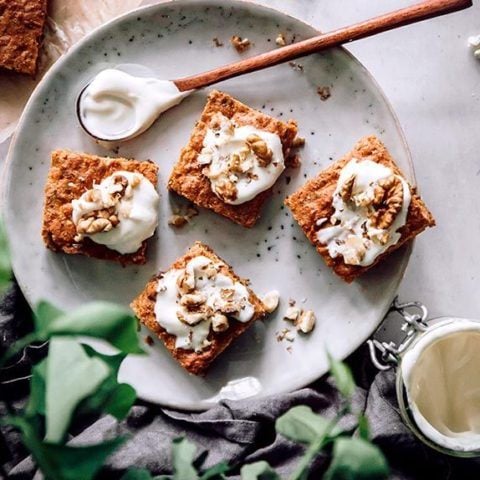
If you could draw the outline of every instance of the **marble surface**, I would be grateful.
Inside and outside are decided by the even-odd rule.
[[[405,132],[415,164],[417,180],[423,196],[435,215],[438,223],[437,228],[427,231],[417,240],[410,263],[399,291],[401,300],[418,300],[427,304],[432,317],[449,315],[480,318],[480,302],[477,289],[480,272],[480,257],[477,253],[480,234],[480,217],[477,205],[480,188],[480,137],[478,130],[480,111],[480,62],[474,58],[467,46],[467,36],[480,32],[480,3],[469,10],[404,28],[353,44],[348,47],[373,74],[392,103]],[[343,0],[341,10],[336,0],[260,0],[260,3],[277,8],[301,19],[325,31],[414,3],[401,0],[384,0],[380,2],[368,2],[357,0]],[[5,157],[7,144],[0,146],[0,159]]]

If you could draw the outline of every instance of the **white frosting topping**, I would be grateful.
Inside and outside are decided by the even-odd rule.
[[[148,129],[160,114],[180,102],[189,92],[180,92],[172,81],[151,78],[137,77],[116,69],[107,69],[100,72],[87,87],[80,98],[80,115],[81,121],[88,132],[99,139],[114,141],[128,139],[136,136]]]
[[[469,320],[449,319],[430,328],[405,354],[401,363],[401,370],[411,411],[418,428],[431,440],[439,445],[450,449],[464,451],[480,450],[480,378],[478,371],[480,360],[480,323]]]
[[[140,173],[124,171],[117,171],[86,192],[79,198],[72,201],[72,219],[78,230],[80,225],[83,220],[101,210],[110,209],[119,222],[107,231],[100,231],[96,233],[90,233],[84,232],[79,235],[79,240],[86,236],[96,243],[104,245],[122,254],[133,253],[139,249],[143,241],[152,236],[158,223],[158,212],[159,196],[153,184]],[[128,183],[125,189],[118,182],[118,176],[126,179]]]
[[[209,346],[208,336],[212,327],[215,332],[215,323],[217,318],[223,317],[228,329],[228,323],[227,316],[243,323],[250,321],[254,314],[254,307],[249,300],[249,292],[243,284],[219,272],[219,267],[223,264],[215,264],[208,258],[204,256],[197,256],[188,262],[185,269],[173,269],[166,272],[158,282],[155,309],[156,320],[169,333],[176,337],[176,348],[200,351]],[[187,304],[190,299],[196,304],[192,307]]]
[[[236,126],[225,116],[217,114],[218,128],[209,128],[206,133],[203,144],[203,148],[198,158],[199,163],[205,166],[203,173],[210,179],[212,191],[225,202],[234,205],[242,204],[252,199],[262,192],[272,187],[285,168],[282,145],[278,135],[249,126]],[[256,135],[269,152],[267,161],[263,163],[246,140]],[[234,189],[234,195],[225,194],[225,185],[227,181],[227,188]],[[238,160],[235,167],[235,155]]]
[[[320,243],[327,245],[329,254],[333,259],[342,254],[345,263],[363,266],[371,265],[379,255],[398,242],[401,236],[398,230],[405,225],[411,198],[411,194],[409,186],[403,178],[394,174],[390,168],[368,159],[360,161],[353,159],[342,169],[333,198],[334,213],[329,219],[332,226],[323,226],[328,219],[323,218],[317,219],[317,226],[321,228],[316,235]],[[403,194],[401,207],[389,228],[384,229],[376,227],[371,219],[376,210],[372,205],[378,183],[393,176],[402,182]],[[341,194],[343,186],[354,176],[354,181],[351,193],[351,201],[344,202]]]

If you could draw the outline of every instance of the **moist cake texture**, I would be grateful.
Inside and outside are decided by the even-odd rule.
[[[272,187],[260,193],[252,199],[244,203],[236,205],[228,204],[216,195],[212,190],[210,181],[202,172],[204,166],[197,161],[202,149],[207,131],[212,125],[215,120],[216,115],[220,114],[232,121],[238,126],[249,126],[278,135],[281,141],[286,167],[295,166],[295,161],[291,155],[292,144],[297,134],[297,127],[294,121],[283,122],[255,110],[247,106],[223,92],[213,91],[209,96],[203,112],[192,133],[188,144],[182,151],[179,159],[173,169],[168,182],[169,189],[185,197],[197,205],[211,210],[245,227],[252,227],[258,219],[263,205],[272,192]]]
[[[184,255],[175,261],[168,271],[152,278],[145,288],[132,303],[131,307],[140,321],[160,339],[162,340],[166,348],[182,367],[192,374],[203,375],[214,360],[230,345],[232,341],[244,332],[255,321],[263,317],[266,313],[265,307],[261,301],[248,286],[248,282],[237,276],[231,267],[213,252],[211,248],[197,241]],[[169,272],[185,268],[191,260],[200,257],[206,257],[216,264],[220,264],[220,273],[241,284],[247,288],[248,294],[248,300],[253,307],[253,315],[249,321],[243,322],[229,318],[228,327],[225,331],[215,332],[210,328],[207,339],[208,346],[200,351],[196,351],[190,348],[176,348],[176,336],[169,333],[157,320],[155,309],[158,291],[159,280]]]
[[[386,256],[406,243],[427,228],[435,225],[435,221],[432,215],[413,187],[409,186],[411,198],[405,225],[397,231],[401,234],[399,241],[391,246],[383,253],[379,255],[371,265],[365,266],[347,264],[341,255],[334,258],[330,256],[327,245],[321,243],[318,238],[318,233],[321,229],[331,226],[330,219],[334,212],[333,203],[333,197],[342,169],[353,159],[360,161],[367,159],[391,169],[393,174],[405,178],[384,145],[374,136],[368,136],[361,139],[350,152],[321,172],[314,178],[307,181],[305,185],[286,199],[285,203],[291,210],[294,217],[310,241],[315,247],[326,263],[336,274],[349,283],[383,260]]]
[[[44,29],[47,12],[47,0],[0,0],[0,68],[32,76],[36,73],[40,47]]]
[[[77,229],[72,219],[72,201],[77,199],[94,185],[118,171],[135,172],[141,174],[156,187],[158,172],[158,166],[150,161],[140,161],[123,158],[111,158],[74,152],[66,150],[55,150],[51,156],[51,165],[45,188],[45,197],[42,232],[42,236],[46,246],[52,251],[70,254],[79,254],[101,259],[117,261],[124,265],[129,264],[144,264],[146,260],[147,241],[143,241],[139,250],[133,253],[122,254],[96,242],[87,237],[78,242]]]

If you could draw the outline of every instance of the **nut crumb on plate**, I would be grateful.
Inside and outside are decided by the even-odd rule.
[[[284,33],[279,33],[276,38],[275,41],[276,45],[280,47],[282,47],[286,45],[286,40],[284,35],[282,34]]]
[[[184,226],[189,223],[191,219],[199,214],[199,211],[194,206],[190,205],[185,209],[185,208],[178,209],[174,209],[174,213],[169,217],[168,224],[175,227],[180,228]]]
[[[306,334],[309,333],[314,329],[316,320],[314,312],[311,310],[306,310],[301,313],[298,319],[295,324],[298,331]]]
[[[304,146],[305,144],[305,139],[304,137],[296,136],[292,143],[292,148],[299,148]]]
[[[280,332],[276,332],[276,338],[277,342],[281,342],[285,340],[289,342],[293,342],[295,339],[295,335],[291,330],[287,328],[283,328]]]
[[[216,37],[215,36],[212,40],[215,46],[218,47],[222,47],[224,45],[223,42],[222,42]]]
[[[325,101],[331,97],[331,88],[328,86],[320,86],[317,88],[317,92],[320,97],[321,101]]]
[[[262,299],[265,309],[268,313],[271,313],[277,309],[279,302],[279,292],[275,290],[273,290],[265,294],[265,295]]]
[[[236,35],[232,36],[230,41],[233,46],[237,51],[237,52],[242,53],[251,47],[251,43],[249,39],[240,37],[240,36]]]
[[[302,64],[292,61],[290,63],[289,61],[289,66],[293,69],[297,71],[303,72],[304,70],[304,66]]]

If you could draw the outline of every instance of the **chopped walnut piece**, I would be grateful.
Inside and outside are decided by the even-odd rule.
[[[200,306],[204,304],[207,300],[206,296],[200,293],[189,293],[182,295],[180,299],[180,304],[190,310]]]
[[[277,46],[281,47],[286,45],[286,40],[284,35],[282,34],[284,33],[279,33],[276,38],[275,41],[275,42]]]
[[[401,180],[398,176],[392,175],[389,177],[379,181],[375,189],[374,200],[374,204],[378,209],[373,216],[372,223],[379,229],[386,229],[390,228],[399,212],[401,211],[403,200],[403,184]]]
[[[200,213],[196,208],[192,206],[188,206],[186,210],[182,211],[182,210],[175,211],[170,217],[168,221],[169,225],[180,228],[184,226],[194,217]]]
[[[242,37],[235,35],[231,37],[231,43],[237,51],[237,52],[241,53],[245,51],[250,48],[251,44],[250,40],[247,38],[242,39]]]
[[[279,302],[279,292],[275,290],[269,292],[263,297],[262,302],[264,306],[267,313],[271,313],[275,311],[277,309]]]
[[[285,320],[293,322],[296,322],[299,316],[300,316],[301,310],[300,308],[293,305],[290,305],[285,312],[284,317]]]
[[[224,199],[232,201],[236,200],[238,193],[237,188],[234,183],[230,180],[224,179],[219,179],[216,185],[216,192]]]
[[[216,37],[215,36],[212,40],[216,47],[222,47],[224,44]]]
[[[316,320],[314,312],[311,310],[306,310],[301,313],[295,325],[296,325],[297,330],[301,332],[306,334],[311,332],[315,326],[315,322]]]
[[[265,167],[269,165],[272,159],[273,154],[272,150],[268,147],[267,143],[257,134],[250,134],[246,139],[247,144],[258,158],[261,167]]]
[[[180,293],[184,294],[192,292],[195,288],[195,279],[193,274],[190,274],[185,271],[183,271],[178,277],[176,283],[178,289]]]
[[[91,217],[79,221],[77,227],[77,232],[80,234],[93,234],[103,232],[107,232],[111,230],[113,226],[109,219],[105,218],[98,218]]]
[[[171,215],[168,221],[168,224],[177,227],[182,227],[188,223],[188,221],[186,217],[182,215],[174,214],[172,215]]]
[[[349,203],[352,199],[352,193],[354,184],[356,179],[355,175],[352,175],[344,182],[340,191],[340,196],[342,199],[344,203]]]
[[[331,88],[328,86],[320,86],[317,88],[317,92],[320,97],[321,101],[325,101],[331,97]]]
[[[295,137],[292,143],[292,148],[299,148],[304,146],[305,144],[305,139],[306,138],[297,136],[298,137]]]
[[[177,309],[177,317],[181,322],[190,326],[194,326],[203,321],[207,320],[209,316],[209,312],[205,311],[193,312],[185,312]]]
[[[213,315],[212,320],[212,328],[214,332],[222,332],[228,329],[229,327],[229,322],[227,317],[223,314],[217,312]]]
[[[345,241],[345,248],[343,254],[345,264],[350,265],[359,265],[365,256],[366,250],[364,239],[358,237],[354,235],[349,235]]]

